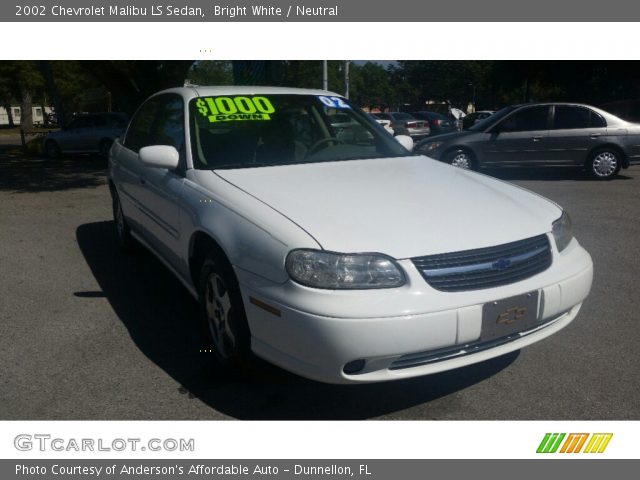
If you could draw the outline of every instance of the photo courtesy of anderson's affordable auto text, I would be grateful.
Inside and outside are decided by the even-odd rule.
[[[198,0],[175,2],[61,1],[0,6],[8,41],[0,51],[0,473],[0,479],[144,479],[221,478],[414,480],[431,476],[628,478],[638,466],[640,435],[640,373],[637,286],[640,258],[633,253],[640,223],[640,62],[631,48],[636,32],[631,23],[547,23],[594,20],[543,0],[547,12],[527,19],[506,0],[425,7],[407,3],[307,2],[240,0],[231,4]],[[630,20],[639,13],[615,0],[600,21]],[[619,50],[586,40],[596,28]]]

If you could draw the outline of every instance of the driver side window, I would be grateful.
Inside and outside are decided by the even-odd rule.
[[[537,106],[535,107],[529,107],[516,112],[504,120],[500,126],[500,131],[509,132],[518,132],[527,131],[546,130],[548,127],[548,118],[549,106]]]
[[[151,131],[158,108],[158,98],[154,97],[141,106],[133,118],[127,131],[124,143],[125,147],[137,153],[142,147],[151,145],[150,140]]]

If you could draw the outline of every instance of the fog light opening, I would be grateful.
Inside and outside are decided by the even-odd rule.
[[[343,372],[348,375],[358,374],[362,371],[365,365],[366,361],[363,359],[359,359],[347,363],[343,368]]]

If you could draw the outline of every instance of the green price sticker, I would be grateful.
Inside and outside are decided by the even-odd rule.
[[[211,123],[228,121],[257,120],[271,120],[271,115],[276,111],[268,98],[261,96],[237,96],[235,97],[210,97],[198,98],[196,105],[200,114],[208,119]]]

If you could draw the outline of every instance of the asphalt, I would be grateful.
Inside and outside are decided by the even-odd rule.
[[[103,160],[89,157],[68,158],[54,162],[36,158],[23,159],[18,151],[0,143],[0,419],[46,420],[63,419],[263,419],[632,420],[640,419],[639,295],[640,259],[637,246],[640,235],[640,166],[633,167],[611,182],[595,182],[572,170],[488,172],[560,202],[572,214],[575,235],[595,260],[594,286],[577,319],[561,332],[522,351],[467,368],[406,381],[370,385],[336,386],[314,383],[265,364],[242,376],[223,375],[201,349],[196,304],[182,286],[153,256],[143,251],[130,255],[119,254],[113,241],[110,202]]]

